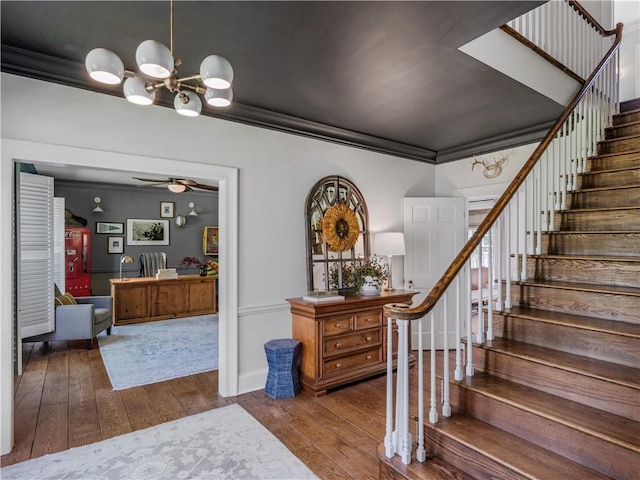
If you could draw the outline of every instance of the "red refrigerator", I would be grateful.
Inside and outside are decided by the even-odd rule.
[[[90,228],[86,227],[65,227],[65,275],[66,291],[70,293],[74,296],[89,296],[91,293],[91,239]]]

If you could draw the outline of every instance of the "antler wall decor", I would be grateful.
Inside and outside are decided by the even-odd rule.
[[[487,164],[486,160],[478,160],[474,154],[474,159],[472,162],[472,171],[476,164],[481,164],[484,168],[483,173],[484,177],[490,179],[498,177],[502,172],[502,165],[506,162],[507,158],[504,154],[499,154],[500,158],[492,157],[493,163]]]

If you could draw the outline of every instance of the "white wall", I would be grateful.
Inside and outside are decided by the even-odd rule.
[[[268,339],[291,336],[291,329],[287,298],[304,295],[306,287],[304,206],[308,190],[325,175],[341,175],[353,181],[361,190],[368,204],[372,231],[402,229],[402,199],[406,196],[434,196],[435,188],[433,166],[367,151],[202,116],[194,119],[180,117],[171,109],[159,107],[138,107],[119,97],[113,97],[14,76],[2,74],[2,138],[83,149],[89,157],[95,151],[188,162],[184,167],[193,172],[194,162],[237,168],[239,173],[238,242],[238,316],[227,320],[238,328],[238,393],[263,388],[267,369],[263,346]],[[6,275],[0,282],[1,356],[3,365],[0,375],[1,387],[2,453],[6,453],[8,424],[7,408],[12,402],[11,375],[4,360],[10,358],[11,286]],[[11,174],[0,177],[0,218],[8,226],[11,219]],[[10,242],[0,243],[0,266],[11,266]]]
[[[488,179],[483,176],[483,166],[478,164],[472,169],[473,157],[443,164],[436,167],[436,189],[435,196],[442,197],[466,197],[470,199],[499,196],[505,189],[521,168],[534,150],[538,144],[531,144],[505,150],[501,152],[477,156],[477,160],[485,160],[487,164],[491,164],[499,157],[499,153],[504,154],[507,159],[502,166],[503,171],[499,176],[493,179]]]

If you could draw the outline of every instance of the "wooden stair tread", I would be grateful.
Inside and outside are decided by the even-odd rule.
[[[588,208],[576,208],[561,210],[556,211],[556,214],[563,213],[587,213],[604,212],[623,211],[636,210],[640,208],[639,206],[618,206],[614,207],[610,207]]]
[[[553,367],[625,386],[636,389],[640,392],[640,368],[635,368],[569,353],[503,338],[497,337],[493,340],[488,341],[480,347]]]
[[[396,455],[391,458],[387,458],[386,456],[384,443],[380,443],[377,448],[377,455],[379,460],[392,468],[394,472],[393,480],[399,480],[398,472],[402,477],[414,480],[474,480],[476,479],[436,456],[431,456],[427,458],[425,462],[421,463],[413,459],[411,463],[406,466],[402,461],[400,456]],[[385,475],[378,478],[390,478]]]
[[[530,258],[552,259],[569,260],[579,260],[605,261],[616,261],[625,262],[640,263],[640,257],[630,256],[612,256],[590,255],[584,255],[568,254],[564,255],[552,254],[531,254],[527,256]]]
[[[633,120],[635,121],[631,121],[624,123],[618,124],[614,126],[604,128],[606,129],[604,130],[614,130],[618,128],[631,126],[635,125],[640,124],[640,120]],[[628,113],[632,113],[630,112],[625,112]]]
[[[597,234],[617,234],[630,235],[628,234],[636,235],[640,234],[640,232],[636,230],[555,230],[553,231],[546,231],[541,233],[544,235],[563,235],[590,234],[588,235]]]
[[[446,436],[453,439],[491,459],[517,472],[526,477],[534,479],[568,478],[610,479],[610,478],[559,455],[486,423],[463,414],[457,414],[448,418],[442,418],[437,424],[428,426]]]
[[[494,310],[494,313],[528,319],[541,322],[550,323],[588,330],[609,333],[638,338],[640,338],[640,324],[610,320],[545,310],[514,306],[508,311],[498,311]]]
[[[611,413],[562,398],[533,388],[481,372],[466,378],[462,382],[467,388],[534,414],[607,441],[636,452],[640,454],[640,423]]]
[[[614,294],[633,296],[640,297],[640,289],[632,287],[619,286],[613,285],[604,285],[585,283],[571,282],[537,279],[528,279],[525,281],[512,281],[512,284],[521,285],[538,286],[548,288],[552,288],[579,291],[585,291],[597,293]]]
[[[597,155],[593,155],[586,158],[589,160],[600,159],[609,159],[614,158],[620,156],[628,156],[629,154],[640,153],[640,147],[638,150],[634,150],[626,152],[618,152],[602,153]]]
[[[634,134],[630,135],[619,137],[612,139],[604,139],[599,141],[598,143],[600,144],[604,144],[619,141],[625,140],[638,139],[640,142],[640,134]],[[632,112],[626,112],[627,114]]]
[[[587,171],[577,174],[580,176],[595,175],[613,173],[638,170],[640,168],[639,164],[626,167],[621,167],[610,169],[606,169],[591,171]],[[625,152],[628,153],[633,153],[631,152]],[[640,153],[640,150],[637,152]]]
[[[634,184],[620,185],[599,187],[595,187],[583,188],[576,190],[570,190],[567,192],[573,194],[586,193],[599,192],[617,190],[626,190],[634,188],[639,188],[640,184],[636,183]],[[589,173],[594,173],[593,171]]]

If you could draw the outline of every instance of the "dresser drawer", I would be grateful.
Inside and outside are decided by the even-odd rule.
[[[382,341],[382,328],[375,329],[336,337],[324,339],[324,356],[328,356],[342,353],[344,351],[350,351],[371,345],[380,345]]]
[[[377,327],[382,326],[383,322],[382,321],[383,318],[381,310],[371,310],[373,311],[362,312],[355,315],[354,329],[359,330],[367,328]]]
[[[345,316],[341,317],[336,317],[329,319],[323,321],[323,335],[332,335],[349,332],[351,329],[351,322],[352,316]]]
[[[327,376],[343,373],[342,372],[378,363],[382,361],[382,347],[376,347],[378,348],[371,349],[361,352],[332,360],[328,360],[323,363],[324,375]]]

